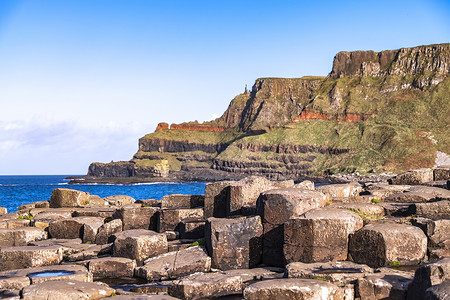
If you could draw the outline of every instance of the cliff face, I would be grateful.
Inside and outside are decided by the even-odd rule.
[[[174,124],[161,123],[155,132],[140,139],[139,150],[130,162],[90,165],[89,175],[102,177],[145,176],[177,176],[177,172],[191,172],[205,170],[222,171],[228,174],[246,174],[263,175],[272,179],[296,178],[307,175],[339,172],[398,171],[433,166],[436,150],[450,154],[450,138],[448,134],[450,109],[450,43],[376,52],[371,51],[340,52],[335,56],[332,70],[327,77],[279,78],[265,78],[257,79],[251,90],[235,97],[221,117],[211,122]]]

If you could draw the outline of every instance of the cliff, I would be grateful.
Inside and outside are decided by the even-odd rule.
[[[309,175],[358,172],[398,172],[410,169],[433,166],[437,150],[450,154],[450,109],[450,44],[438,44],[378,52],[368,51],[340,52],[335,56],[331,73],[324,77],[280,78],[265,78],[257,79],[251,90],[236,96],[222,116],[218,119],[200,124],[196,122],[177,124],[160,123],[155,132],[147,135],[139,140],[139,150],[130,162],[90,165],[89,175],[101,177],[130,176],[163,176],[189,178],[189,174],[201,174],[195,178],[201,180],[203,174],[214,177],[219,172],[236,176],[251,174],[262,175],[273,179],[298,178]]]

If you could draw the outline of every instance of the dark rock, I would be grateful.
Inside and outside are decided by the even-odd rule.
[[[204,195],[188,195],[176,194],[173,194],[165,196],[161,199],[161,208],[166,209],[173,209],[192,208],[203,207],[205,198]]]
[[[424,300],[446,300],[450,299],[450,280],[447,280],[440,284],[431,287],[426,290],[425,296]]]
[[[160,209],[156,207],[144,207],[140,204],[126,204],[116,211],[114,218],[121,219],[123,226],[123,230],[140,229],[156,230],[157,224],[157,213]]]
[[[435,181],[446,180],[444,181],[450,180],[450,166],[439,166],[433,170],[434,172],[434,179]]]
[[[49,281],[32,285],[25,287],[22,291],[22,298],[28,300],[65,299],[99,299],[108,296],[110,296],[116,291],[103,283],[96,282],[64,281]]]
[[[427,169],[423,168],[425,169],[419,169],[410,171],[403,173],[402,173],[391,179],[392,184],[401,185],[409,185],[422,184],[431,181],[433,181],[433,170],[431,169]]]
[[[83,238],[84,230],[83,232],[83,227],[85,224],[92,227],[92,229],[100,227],[103,222],[103,218],[93,217],[76,217],[56,221],[49,224],[49,232],[52,238],[63,239],[68,239]],[[92,234],[95,240],[95,236],[91,233],[91,237],[92,239]]]
[[[414,209],[415,213],[417,216],[429,218],[434,219],[450,219],[450,201],[446,200],[442,201],[440,201],[429,203],[418,203],[414,204]]]
[[[407,297],[408,300],[415,300],[424,299],[427,289],[433,286],[435,286],[450,280],[450,258],[449,257],[438,260],[432,263],[426,264],[421,266],[416,270],[413,281],[408,290]]]
[[[180,236],[181,239],[198,239],[204,237],[205,229],[205,221],[182,221],[179,226]]]
[[[106,257],[102,258],[92,259],[89,262],[89,271],[94,277],[94,279],[113,278],[130,277],[134,277],[134,270],[136,267],[136,261],[131,259],[120,257]]]
[[[357,296],[358,296],[362,299],[384,299],[401,300],[406,299],[407,290],[412,281],[413,275],[407,272],[395,271],[391,271],[385,272],[381,272],[369,275],[363,278],[359,278],[355,287]]]
[[[98,228],[97,234],[95,238],[95,244],[102,245],[112,242],[113,242],[112,237],[113,234],[123,231],[122,230],[123,225],[121,219],[115,219],[107,223],[105,223]]]
[[[182,221],[200,221],[204,220],[204,212],[203,208],[196,208],[192,209],[162,209],[159,211],[159,215],[157,227],[157,232],[172,231],[179,231],[179,226]]]

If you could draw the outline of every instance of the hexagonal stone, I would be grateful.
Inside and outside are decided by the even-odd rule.
[[[103,283],[97,282],[64,281],[48,281],[41,283],[32,285],[25,287],[22,291],[22,298],[26,300],[36,300],[59,299],[98,299],[112,295],[116,291]]]
[[[112,207],[83,207],[85,208],[80,208],[74,211],[73,213],[73,217],[96,217],[107,218],[111,218],[116,210],[116,208]]]
[[[157,213],[160,209],[156,207],[144,207],[140,204],[126,204],[116,211],[113,218],[121,219],[123,224],[123,230],[139,229],[156,230],[157,222]]]
[[[60,209],[51,209],[40,212],[37,214],[33,216],[34,223],[35,222],[39,221],[41,222],[45,222],[49,223],[60,220],[70,218],[72,217],[73,210],[71,209],[64,208]]]
[[[204,212],[203,208],[196,208],[192,209],[161,209],[159,212],[158,227],[157,225],[158,232],[173,231],[179,231],[179,226],[182,221],[200,221],[204,220]]]
[[[253,217],[242,217],[229,219],[211,218],[207,219],[205,234],[206,244],[208,251],[212,258],[212,266],[223,270],[249,268],[254,267],[260,263],[262,248],[262,238],[263,228],[261,223],[261,219],[258,215]]]
[[[73,207],[77,207],[82,206],[89,202],[89,193],[84,192],[70,189],[62,188],[58,188],[53,190],[50,201],[50,208]]]
[[[374,218],[374,219],[381,218],[385,216],[385,210],[383,206],[377,204],[371,203],[344,203],[346,204],[342,204],[330,206],[331,207],[347,209],[361,214],[371,219]]]
[[[205,221],[182,221],[179,226],[180,238],[183,239],[198,239],[204,237],[205,229]]]
[[[205,187],[205,193],[204,214],[205,218],[214,217],[226,217],[227,207],[227,201],[229,193],[229,186],[234,182],[230,181],[223,181],[219,182],[207,183]]]
[[[362,189],[361,185],[355,182],[351,182],[353,183],[341,184],[332,184],[319,186],[315,188],[315,190],[323,193],[331,198],[336,197],[345,197],[358,196]]]
[[[291,263],[286,266],[286,274],[290,278],[319,279],[333,283],[339,286],[346,286],[344,285],[355,283],[357,279],[365,277],[373,273],[373,269],[366,265],[345,261],[339,261],[335,262],[315,263],[307,263],[295,262]]]
[[[435,181],[444,180],[450,180],[450,166],[446,165],[445,167],[444,165],[442,166],[436,167],[433,171],[434,175],[434,179]]]
[[[133,204],[135,201],[135,199],[129,196],[125,195],[112,195],[114,196],[109,196],[102,199],[105,201],[110,205],[115,206],[123,206],[129,204]]]
[[[447,257],[436,261],[432,263],[426,264],[421,266],[416,270],[413,281],[409,287],[407,294],[407,300],[414,300],[425,299],[425,293],[430,287],[438,285],[446,281],[450,281],[450,257]]]
[[[95,243],[99,245],[103,245],[108,243],[113,242],[112,237],[115,233],[121,232],[123,227],[121,219],[115,219],[111,221],[103,224],[98,230],[97,234],[95,238]]]
[[[432,219],[450,219],[450,201],[446,200],[442,200],[444,201],[440,201],[428,203],[418,203],[414,204],[415,212],[416,216],[424,217]]]
[[[278,189],[268,191],[261,194],[257,204],[258,215],[261,215],[264,229],[263,244],[263,263],[270,266],[284,266],[285,264],[283,249],[284,235],[284,223],[291,218],[298,216],[309,210],[320,207],[325,205],[327,200],[326,196],[320,192],[302,189],[292,188]]]
[[[134,277],[134,270],[136,267],[136,261],[131,259],[120,257],[106,257],[102,258],[93,259],[89,261],[89,271],[91,272],[95,279],[109,278]]]
[[[224,296],[241,294],[243,289],[242,282],[242,278],[238,276],[229,275],[219,272],[213,273],[196,273],[178,280],[175,280],[169,290],[169,295],[182,299],[188,300],[193,299],[216,298]]]
[[[142,265],[144,260],[150,257],[153,257],[168,251],[168,246],[166,234],[157,233],[153,231],[141,229],[136,229],[134,230],[130,230],[124,231],[114,234],[113,256],[126,257],[126,258],[135,259],[138,265]]]
[[[414,226],[404,224],[388,223],[381,223],[377,224],[369,224],[359,230],[350,237],[349,250],[349,258],[354,262],[366,264],[372,267],[380,267],[392,264],[410,265],[419,263],[424,258],[427,248],[427,238],[422,230]]]
[[[98,228],[104,222],[103,218],[93,217],[77,217],[73,218],[70,218],[59,220],[49,224],[49,232],[52,238],[63,239],[68,239],[83,238],[84,233],[83,228],[85,224],[89,227],[90,226],[93,228]],[[92,238],[93,233],[90,237]]]
[[[346,260],[348,251],[348,238],[350,234],[363,227],[363,219],[355,213],[344,209],[330,208],[319,208],[308,211],[299,217],[290,218],[284,225],[284,255],[287,263],[298,261],[307,263]]]
[[[47,239],[47,232],[39,228],[31,227],[22,227],[15,229],[0,229],[0,248],[18,246],[24,246],[33,241],[37,241]]]
[[[166,253],[146,260],[143,266],[136,269],[135,276],[143,278],[149,281],[173,278],[184,276],[197,272],[209,272],[211,267],[211,258],[206,254],[206,250],[198,246],[197,246],[178,251]]]
[[[359,296],[363,299],[406,299],[407,292],[408,288],[411,283],[413,278],[413,274],[399,271],[383,269],[381,272],[369,275],[363,278],[358,279],[355,288]]]
[[[425,183],[431,181],[433,181],[434,177],[433,174],[433,170],[431,169],[421,168],[423,169],[418,169],[406,172],[399,174],[390,180],[392,184],[405,185],[412,185]]]
[[[50,281],[67,280],[87,282],[92,282],[92,276],[86,267],[79,265],[54,265],[50,266],[46,266],[30,268],[7,271],[1,272],[0,277],[6,277],[10,279],[15,278],[29,278],[32,284],[40,283],[46,281]]]
[[[440,284],[431,287],[426,290],[425,295],[425,299],[436,300],[446,300],[450,299],[450,281],[445,281]]]
[[[18,247],[4,248],[0,250],[0,271],[34,267],[51,265],[58,264],[62,261],[63,256],[63,252],[61,247],[57,246],[39,247],[41,246],[24,246]]]
[[[344,299],[344,292],[336,286],[330,283],[322,281],[309,279],[296,279],[291,278],[287,279],[279,279],[263,281],[249,285],[244,291],[244,299],[249,300],[261,300],[284,299],[318,299],[339,300]]]
[[[174,194],[170,194],[172,195],[167,195],[161,198],[161,208],[166,209],[171,209],[192,208],[203,207],[204,205],[204,199],[205,199],[204,195],[192,195]]]

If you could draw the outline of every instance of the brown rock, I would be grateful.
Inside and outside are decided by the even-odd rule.
[[[100,299],[104,297],[110,296],[116,291],[103,283],[95,282],[65,281],[48,281],[41,283],[32,285],[25,287],[22,291],[22,298],[26,300],[36,300],[59,299]]]
[[[171,231],[179,231],[179,226],[180,222],[185,221],[200,221],[204,220],[204,212],[203,208],[196,208],[194,209],[161,209],[159,212],[159,216],[157,229],[158,232]]]
[[[237,269],[229,270],[225,271],[225,274],[230,275],[237,276],[241,277],[243,282],[246,286],[255,282],[256,281],[272,279],[279,279],[284,277],[284,269],[276,267],[259,267],[261,268],[243,269]]]
[[[258,215],[253,217],[242,217],[229,219],[211,218],[207,219],[205,234],[206,243],[208,251],[212,258],[212,266],[223,270],[249,268],[255,267],[260,263],[262,251],[262,238],[263,228],[261,223],[261,219]]]
[[[446,165],[447,166],[440,166],[436,168],[433,170],[434,174],[434,179],[435,181],[444,180],[450,180],[450,166]]]
[[[392,264],[410,265],[419,263],[424,258],[427,248],[427,239],[424,233],[419,228],[404,224],[384,223],[378,224],[370,224],[365,226],[354,234],[350,236],[349,251],[349,258],[354,262],[366,264],[372,267],[380,267]]]
[[[126,258],[135,259],[138,265],[142,265],[144,260],[150,257],[156,256],[163,253],[166,253],[168,248],[167,239],[166,235],[164,234],[157,233],[153,231],[141,229],[136,229],[134,230],[130,230],[124,231],[114,234],[114,239],[113,256],[126,257]]]
[[[7,209],[4,207],[0,207],[0,215],[2,215],[7,214]]]
[[[346,209],[359,213],[366,216],[368,218],[375,218],[375,219],[384,217],[385,215],[385,210],[383,206],[377,204],[369,203],[347,203],[343,204],[330,206],[331,207]]]
[[[135,199],[129,196],[123,195],[116,195],[112,196],[109,196],[102,199],[108,204],[112,206],[120,207],[125,205],[128,204],[133,204],[135,201]]]
[[[206,250],[198,246],[197,246],[178,251],[166,253],[155,257],[150,258],[145,261],[143,266],[136,269],[135,276],[143,278],[149,281],[173,278],[184,276],[197,272],[209,272],[211,267],[211,258],[206,254]]]
[[[427,193],[415,192],[406,192],[404,193],[393,194],[385,198],[386,203],[387,202],[400,203],[421,203],[430,202],[435,200],[435,196],[431,194]]]
[[[227,207],[227,201],[229,193],[228,188],[232,182],[230,181],[224,181],[220,182],[207,183],[205,187],[205,193],[204,214],[205,218],[214,217],[226,217]]]
[[[62,247],[56,246],[43,247],[37,246],[24,246],[18,247],[4,248],[0,250],[0,270],[2,271],[16,269],[26,268],[58,264],[62,261],[63,255]]]
[[[280,189],[272,190],[262,193],[258,200],[257,209],[262,218],[264,231],[263,242],[263,263],[270,266],[285,266],[283,250],[284,232],[284,223],[292,217],[298,216],[311,209],[326,205],[326,196],[320,192],[293,188]]]
[[[450,299],[450,280],[446,281],[445,281],[440,284],[431,287],[426,290],[425,295],[425,299],[428,300],[446,300]]]
[[[388,299],[399,300],[406,299],[407,290],[412,281],[413,275],[406,272],[396,271],[382,272],[369,275],[363,278],[359,278],[355,287],[357,295],[362,299]]]
[[[103,226],[104,224],[104,219],[102,218],[90,217],[94,219],[84,223],[82,229],[82,239],[83,243],[94,243],[96,240],[96,238],[99,228]]]
[[[358,183],[352,182],[353,183],[343,184],[334,184],[318,186],[315,190],[323,193],[331,198],[334,197],[347,197],[358,196],[361,191],[362,191],[362,187]]]
[[[429,288],[450,280],[450,256],[439,260],[432,263],[426,264],[421,266],[416,270],[412,284],[409,287],[407,294],[407,300],[417,300],[424,299],[426,291]]]
[[[192,208],[203,207],[204,205],[204,199],[205,199],[204,195],[188,195],[176,194],[173,194],[162,197],[161,202],[161,208],[166,209],[173,209]]]
[[[30,285],[31,283],[30,278],[29,278],[25,276],[19,277],[15,277],[17,276],[12,277],[1,275],[0,276],[0,289],[9,289],[20,290],[26,286]],[[0,294],[0,299],[4,299],[1,296]]]
[[[100,228],[99,226],[98,230],[97,234],[95,238],[95,244],[102,245],[112,242],[112,235],[116,233],[121,232],[123,227],[121,219],[115,219],[107,223],[104,223]]]
[[[175,280],[169,290],[169,295],[179,298],[188,300],[195,299],[215,298],[230,295],[242,294],[242,278],[238,276],[227,275],[220,272],[214,273],[197,273],[183,278],[179,280]]]
[[[294,185],[293,187],[301,189],[315,190],[315,187],[314,182],[308,180],[304,180],[306,181],[303,181]]]
[[[409,185],[422,184],[431,181],[433,181],[433,170],[431,169],[427,169],[423,168],[425,169],[419,169],[410,171],[403,173],[402,173],[391,179],[392,184],[401,185]]]
[[[141,204],[126,204],[116,211],[114,217],[120,219],[123,224],[123,230],[140,229],[156,230],[157,218],[157,213],[160,209],[156,207],[142,207]]]
[[[205,221],[182,221],[179,226],[180,238],[185,239],[198,239],[204,237],[205,227]]]
[[[18,246],[25,246],[29,243],[33,241],[37,241],[47,239],[47,232],[39,228],[31,227],[20,227],[22,228],[10,229],[0,229],[0,248]]]
[[[49,223],[60,220],[70,218],[72,217],[72,209],[68,209],[64,208],[62,209],[54,209],[46,210],[35,215],[33,217],[34,222],[45,222]]]
[[[77,207],[85,205],[89,202],[89,193],[87,193],[75,190],[63,188],[58,188],[53,190],[50,201],[50,208],[71,207]]]
[[[74,211],[73,213],[73,217],[100,217],[105,219],[106,218],[111,218],[115,212],[116,208],[110,207],[88,207],[84,208],[80,208]]]
[[[309,279],[298,279],[290,278],[288,279],[279,279],[263,281],[249,285],[244,291],[244,299],[249,300],[261,300],[284,299],[296,299],[300,300],[305,299],[318,299],[339,300],[344,299],[344,292],[336,286],[330,283],[322,281]]]
[[[147,300],[145,299],[154,300],[176,300],[179,298],[175,298],[168,295],[160,294],[143,294],[139,292],[138,294],[119,295],[111,297],[103,298],[100,299],[111,300]]]
[[[429,203],[418,203],[414,204],[415,209],[414,210],[416,215],[419,216],[434,219],[449,219],[450,217],[450,201],[446,200],[442,201],[440,201]]]
[[[91,272],[95,279],[109,278],[134,277],[134,270],[136,267],[136,261],[131,259],[120,257],[106,257],[102,258],[93,259],[89,261],[89,272]]]
[[[88,224],[92,224],[93,227],[103,223],[103,218],[91,217],[77,217],[73,218],[64,219],[53,222],[49,224],[49,232],[51,237],[59,239],[68,239],[83,238],[83,225]]]
[[[169,241],[168,244],[168,252],[180,251],[181,250],[186,249],[193,246],[192,244],[197,240],[191,239],[180,239],[182,240],[177,240]]]
[[[319,208],[308,211],[299,217],[290,218],[284,225],[284,251],[285,259],[287,263],[298,261],[310,263],[315,262],[320,262],[346,260],[348,251],[348,236],[363,227],[363,220],[357,214],[347,210],[334,208]]]

